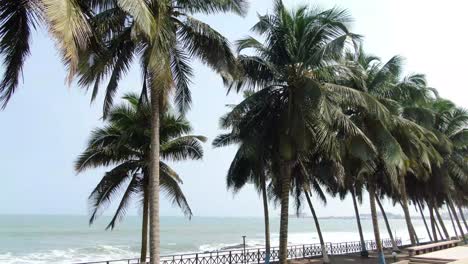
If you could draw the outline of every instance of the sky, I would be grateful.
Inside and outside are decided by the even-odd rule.
[[[90,94],[75,85],[68,86],[65,81],[66,73],[53,43],[43,29],[34,33],[32,49],[23,72],[24,78],[17,92],[6,109],[0,113],[0,214],[73,214],[84,215],[88,213],[87,197],[107,169],[90,170],[77,176],[73,169],[73,163],[79,153],[83,150],[90,131],[96,127],[102,125],[102,94],[90,105]],[[336,6],[348,9],[355,20],[351,27],[353,32],[364,36],[364,45],[367,52],[377,55],[386,60],[395,55],[406,57],[405,73],[426,73],[430,86],[437,88],[441,96],[449,99],[461,106],[468,108],[468,89],[465,81],[468,57],[465,13],[468,5],[466,1],[393,0],[389,1],[361,0],[345,0],[295,1],[284,1],[288,7],[294,7],[302,3],[328,8]],[[221,149],[213,149],[210,142],[223,131],[218,128],[218,119],[228,110],[225,105],[240,102],[240,95],[233,94],[227,95],[219,76],[197,61],[193,61],[195,75],[192,86],[193,105],[188,117],[194,128],[194,134],[206,135],[210,140],[204,145],[205,153],[203,161],[183,162],[171,164],[184,180],[183,189],[196,216],[262,216],[263,211],[260,197],[250,186],[235,195],[226,190],[226,172],[235,152],[235,146]],[[256,22],[257,14],[265,14],[272,6],[272,0],[256,0],[251,2],[248,15],[244,18],[232,15],[202,16],[199,17],[226,36],[232,42],[249,34],[249,28]],[[354,214],[351,199],[340,200],[330,198],[326,206],[316,202],[318,216],[350,216]],[[141,86],[141,79],[138,69],[134,66],[120,85],[120,95],[129,91],[138,91]],[[181,215],[180,211],[163,199],[161,206],[161,214],[166,216]],[[402,215],[402,209],[386,202],[387,211]],[[366,198],[360,207],[361,213],[370,213],[368,202]],[[136,202],[128,214],[138,214]],[[271,211],[272,216],[279,216],[279,209]],[[304,213],[309,214],[305,207]]]

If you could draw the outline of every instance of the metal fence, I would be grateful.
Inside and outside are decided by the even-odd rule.
[[[220,251],[197,253],[191,253],[175,255],[161,256],[160,263],[163,264],[260,264],[265,262],[266,255],[265,248],[248,248],[244,250],[240,249],[225,251]],[[320,244],[303,244],[305,245],[288,246],[288,259],[296,259],[318,257],[322,256],[322,249]],[[326,247],[328,255],[340,255],[361,252],[361,244],[359,240],[354,242],[326,243]],[[139,258],[134,258],[130,259],[125,259],[101,261],[76,263],[77,264],[134,264],[141,263]],[[279,261],[279,247],[272,247],[270,250],[270,262]],[[367,250],[375,250],[376,246],[375,241],[365,241]],[[381,241],[384,248],[391,248],[392,244],[390,239],[385,239]],[[396,242],[398,246],[402,246],[402,241],[398,238]]]

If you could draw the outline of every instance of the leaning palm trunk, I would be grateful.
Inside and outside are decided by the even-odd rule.
[[[424,214],[420,201],[417,201],[417,203],[421,216],[421,217],[423,221],[427,232],[429,237],[430,241],[433,241],[433,239],[431,235],[431,233],[427,224]]]
[[[434,241],[436,242],[438,241],[438,237],[436,232],[436,221],[434,215],[434,209],[431,203],[429,206],[430,217],[431,225]]]
[[[385,259],[379,230],[377,214],[375,202],[375,188],[374,183],[369,183],[369,189],[368,187],[370,205],[371,211],[372,220],[374,232],[376,246],[376,250],[378,255],[378,263],[381,264],[386,264]]]
[[[416,243],[415,233],[412,225],[411,218],[408,207],[408,203],[406,190],[405,179],[403,175],[399,178],[401,179],[400,186],[401,201],[401,205],[403,209],[406,222],[408,231],[410,237],[411,245],[415,247]]]
[[[434,210],[439,222],[440,227],[441,225],[441,229],[442,229],[447,240],[450,240],[450,236],[443,220],[441,216],[437,207],[436,205],[434,208]]]
[[[323,263],[330,263],[330,261],[328,255],[327,250],[323,237],[318,219],[309,195],[308,191],[305,189],[304,188],[305,195],[312,214],[313,216],[316,228],[319,238],[322,251]]]
[[[418,235],[417,235],[416,231],[412,222],[411,223],[411,227],[413,235],[416,241],[417,246],[418,245],[420,244]]]
[[[287,264],[287,258],[288,228],[289,206],[289,191],[290,185],[291,167],[289,163],[285,162],[281,165],[281,203],[280,222],[279,255],[279,264]]]
[[[442,241],[443,239],[444,241],[444,236],[443,236],[440,228],[439,227],[439,223],[438,225],[437,221],[435,221],[435,225],[439,235]]]
[[[160,245],[159,205],[159,199],[160,181],[159,176],[160,144],[159,132],[160,124],[159,125],[160,106],[159,102],[160,98],[160,91],[158,91],[156,87],[151,87],[151,112],[152,116],[151,133],[151,167],[149,181],[149,189],[148,189],[150,197],[149,209],[150,217],[150,264],[160,264],[160,253],[159,251]]]
[[[449,215],[452,225],[455,235],[457,239],[459,238],[458,231],[457,231],[455,223],[453,219],[451,211],[448,204],[447,205],[447,210],[449,214]]]
[[[379,198],[376,195],[375,199],[380,209],[385,222],[388,233],[391,240],[392,245],[392,249],[394,252],[398,252],[399,250],[391,230],[389,222],[383,207],[381,203]]]
[[[147,186],[144,187],[143,198],[143,207],[142,218],[143,216],[142,223],[142,232],[141,251],[140,262],[142,263],[146,263],[147,256],[148,240],[148,207],[149,199],[148,195]]]
[[[465,227],[468,232],[468,225],[466,221],[465,217],[463,213],[463,211],[460,205],[458,205],[459,213],[463,221]]]
[[[452,201],[448,200],[448,204],[452,212],[455,222],[459,228],[460,234],[462,237],[465,244],[466,244],[466,239],[460,222],[455,209],[453,205]]]
[[[366,244],[364,238],[361,224],[359,212],[356,198],[354,186],[351,189],[352,198],[353,202],[354,209],[356,217],[357,224],[360,238],[361,248],[361,256],[366,257],[368,257],[368,252],[366,248]]]
[[[269,264],[270,256],[270,233],[269,218],[269,214],[268,203],[267,194],[266,181],[264,176],[263,175],[262,182],[262,195],[263,201],[264,215],[265,235],[265,247],[266,251],[265,258],[265,264]]]

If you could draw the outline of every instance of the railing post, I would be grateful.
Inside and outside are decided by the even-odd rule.
[[[229,253],[229,264],[232,264],[232,255],[230,250]]]
[[[195,259],[195,263],[198,264],[198,253],[196,253]]]
[[[330,242],[330,255],[333,255],[333,244],[334,243]]]
[[[303,255],[302,253],[303,257],[304,259],[305,257],[305,253],[306,255],[305,249],[305,245],[303,245]]]
[[[258,260],[258,264],[260,264],[260,249],[258,249],[258,255],[257,256]]]
[[[348,244],[349,243],[345,242],[346,253],[348,253]]]

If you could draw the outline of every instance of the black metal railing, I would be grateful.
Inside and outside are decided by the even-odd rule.
[[[265,248],[248,248],[244,250],[240,249],[225,251],[220,251],[197,253],[190,253],[175,255],[161,256],[160,263],[163,264],[260,264],[265,262],[266,255]],[[288,259],[298,259],[316,257],[322,256],[322,248],[320,244],[306,244],[302,245],[288,246]],[[340,255],[361,252],[361,245],[360,241],[353,241],[355,242],[326,243],[327,253],[331,255]],[[136,264],[141,263],[139,258],[134,258],[130,259],[123,259],[89,262],[75,263],[78,264]],[[279,261],[279,247],[272,247],[270,250],[270,262]],[[367,250],[376,250],[376,243],[373,241],[365,241]],[[390,239],[385,239],[381,241],[384,248],[391,248],[392,244]],[[402,246],[402,240],[398,238],[396,242],[398,246]]]

